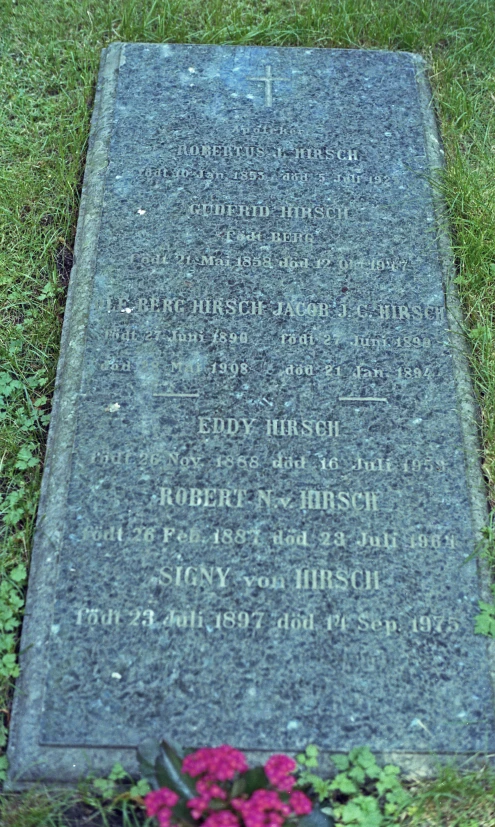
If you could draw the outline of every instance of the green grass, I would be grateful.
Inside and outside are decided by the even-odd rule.
[[[0,330],[0,460],[2,471],[0,510],[4,521],[0,536],[0,569],[8,586],[0,601],[0,706],[5,720],[0,729],[0,748],[4,745],[15,666],[13,660],[23,583],[19,566],[28,565],[59,342],[95,81],[101,48],[114,40],[400,49],[421,52],[430,62],[432,83],[446,151],[447,169],[443,183],[452,229],[458,282],[472,354],[473,373],[482,413],[483,464],[492,504],[495,498],[495,0],[233,0],[0,0],[0,299],[3,312]],[[453,771],[414,790],[419,814],[408,816],[407,823],[442,825],[494,825],[495,777],[487,770],[462,776]],[[21,796],[8,796],[2,800],[2,825],[68,824],[78,796],[59,800],[38,791]],[[487,549],[493,563],[493,528],[487,531]]]
[[[447,768],[441,771],[437,779],[412,786],[413,801],[408,815],[402,823],[408,827],[495,827],[495,773],[492,769],[485,768],[478,771],[473,771],[462,774],[452,768]]]
[[[120,827],[137,827],[146,823],[143,807],[136,803],[115,798],[102,799],[88,783],[76,790],[50,791],[41,789],[33,789],[21,794],[5,794],[0,797],[0,824],[4,827],[57,827]]]

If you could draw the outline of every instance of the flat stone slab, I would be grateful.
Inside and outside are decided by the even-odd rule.
[[[106,772],[117,758],[134,770],[134,747],[147,736],[167,736],[190,748],[227,742],[253,753],[300,750],[312,741],[332,753],[364,744],[407,765],[433,754],[466,754],[495,749],[494,713],[488,642],[473,633],[483,586],[472,554],[485,518],[485,498],[479,468],[474,409],[450,284],[449,247],[431,177],[442,161],[422,59],[407,53],[313,49],[114,44],[103,53],[81,208],[22,642],[22,672],[16,695],[9,753],[11,786],[40,778],[70,782],[89,768]]]

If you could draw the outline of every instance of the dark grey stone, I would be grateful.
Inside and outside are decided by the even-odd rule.
[[[147,736],[168,736],[189,747],[229,742],[250,752],[297,751],[312,741],[327,751],[345,751],[363,743],[407,766],[422,765],[424,754],[463,754],[495,749],[489,646],[473,632],[479,597],[487,590],[472,554],[485,518],[485,499],[477,455],[475,412],[450,282],[451,266],[442,210],[431,179],[442,160],[421,58],[405,53],[311,49],[114,44],[103,55],[91,136],[22,642],[22,672],[17,689],[10,748],[11,786],[39,778],[72,781],[89,767],[105,772],[117,757],[133,770],[135,746]]]

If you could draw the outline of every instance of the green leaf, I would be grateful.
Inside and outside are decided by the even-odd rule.
[[[13,634],[5,634],[0,635],[0,651],[10,653],[14,651],[15,647],[15,638]],[[11,624],[5,624],[5,629],[9,629]]]
[[[38,300],[41,301],[54,297],[57,293],[57,287],[52,282],[48,282],[41,290],[38,296]]]
[[[9,572],[9,577],[17,583],[24,583],[27,578],[27,571],[25,565],[21,563],[19,564],[13,569]]]
[[[165,741],[161,741],[159,753],[155,761],[155,775],[161,787],[167,787],[175,791],[178,795],[187,800],[197,795],[196,787],[194,782],[189,775],[182,773],[181,769],[182,761],[174,748]]]
[[[371,751],[368,747],[356,747],[349,754],[349,758],[351,762],[357,764],[365,769],[377,766],[375,758]]]
[[[379,827],[383,822],[383,817],[379,810],[377,800],[371,797],[367,798],[360,796],[357,800],[351,801],[344,805],[341,809],[341,818],[344,824],[350,824],[363,825],[363,827]]]
[[[137,751],[138,764],[141,773],[154,789],[158,789],[160,785],[157,780],[155,774],[155,763],[160,751],[160,744],[156,739],[148,738],[139,744]]]
[[[0,675],[3,675],[5,677],[11,677],[15,678],[19,676],[19,668],[16,662],[16,654],[5,654],[2,658],[0,665]]]
[[[331,756],[331,760],[335,765],[338,770],[343,771],[347,770],[349,766],[349,760],[347,755],[341,754],[336,754]]]
[[[5,747],[7,743],[7,737],[8,731],[5,725],[0,721],[0,747]]]
[[[401,771],[399,767],[391,764],[390,764],[383,766],[382,773],[388,776],[395,776],[397,777],[400,773]]]
[[[97,778],[93,780],[93,785],[98,792],[105,798],[110,799],[115,795],[116,788],[114,782],[108,778]]]
[[[17,456],[17,460],[14,467],[20,470],[25,470],[28,468],[34,467],[40,463],[40,459],[32,455],[36,448],[35,444],[31,442],[22,446],[19,451]]]
[[[9,373],[5,372],[0,372],[0,396],[6,397],[11,395],[15,390],[19,390],[23,388],[22,382],[13,378]]]
[[[0,781],[4,781],[6,777],[7,773],[8,765],[8,761],[7,756],[3,755],[1,756],[0,757]]]
[[[312,782],[312,786],[315,792],[318,796],[320,803],[329,798],[330,794],[330,787],[331,781],[327,779],[322,779],[320,776],[311,776]]]
[[[211,798],[209,804],[209,808],[214,811],[219,811],[225,809],[226,809],[226,804],[225,800],[218,798]]]
[[[122,780],[128,777],[128,775],[123,766],[119,763],[115,763],[113,766],[108,778],[113,781]]]
[[[401,770],[399,768],[393,765],[386,765],[382,770],[379,778],[376,784],[377,789],[380,796],[386,793],[404,791],[398,776]]]
[[[358,792],[358,788],[354,782],[350,779],[348,775],[344,773],[339,773],[332,781],[330,785],[329,789],[334,789],[338,790],[344,794],[349,795]]]
[[[475,617],[475,634],[482,634],[491,637],[495,637],[495,604],[488,604],[482,601],[479,601],[479,606],[482,612]]]
[[[477,602],[479,602],[479,606],[482,610],[483,611],[495,616],[495,604],[489,604],[481,600]]]
[[[136,784],[131,787],[129,792],[132,797],[143,797],[150,792],[151,788],[148,782],[142,777]]]
[[[172,825],[187,824],[191,827],[197,827],[197,823],[192,816],[185,801],[182,797],[172,810]]]
[[[305,767],[314,768],[318,767],[318,758],[315,756],[308,755],[306,750],[306,753],[302,754],[298,754],[296,757],[297,763]]]
[[[245,794],[245,785],[244,776],[241,775],[240,777],[236,778],[232,785],[231,792],[231,798],[237,798]]]
[[[231,797],[234,798],[245,794],[250,796],[256,789],[266,789],[271,785],[262,766],[258,766],[248,770],[234,781],[231,792]]]
[[[354,766],[348,772],[348,777],[355,781],[358,786],[362,786],[365,782],[366,774],[363,768],[359,766]]]
[[[386,793],[386,802],[384,808],[385,813],[388,815],[393,815],[398,811],[402,810],[410,804],[411,800],[411,796],[408,791],[404,789],[400,784],[395,790]]]
[[[242,775],[245,785],[245,793],[250,795],[257,789],[265,789],[269,787],[269,781],[262,766],[257,766],[257,767],[250,769]]]

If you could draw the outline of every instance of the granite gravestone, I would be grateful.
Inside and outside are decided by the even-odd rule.
[[[469,753],[495,748],[492,690],[487,642],[473,633],[482,587],[472,553],[485,515],[470,390],[455,324],[455,301],[448,297],[449,253],[431,175],[442,162],[422,60],[411,54],[342,50],[115,44],[104,52],[96,100],[23,636],[22,675],[17,689],[10,748],[12,784],[42,777],[70,781],[89,767],[105,772],[117,758],[133,769],[135,746],[148,735],[168,736],[189,747],[227,742],[250,751],[297,751],[312,741],[333,752],[365,744],[400,761],[430,753]]]

